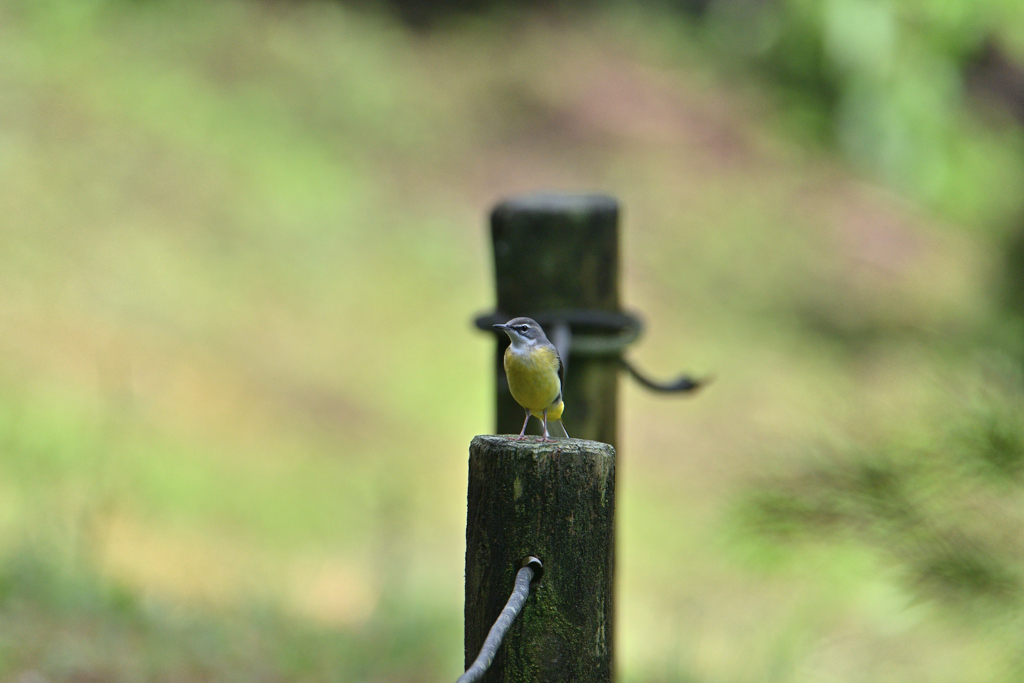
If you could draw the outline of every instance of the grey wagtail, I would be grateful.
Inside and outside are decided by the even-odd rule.
[[[543,439],[549,439],[548,419],[558,420],[567,439],[568,435],[561,421],[563,406],[561,387],[563,376],[563,366],[555,347],[548,339],[538,323],[528,317],[519,317],[493,327],[507,333],[512,343],[505,351],[503,363],[512,397],[526,410],[526,418],[518,438],[522,439],[531,415],[536,416],[539,412],[543,427]]]

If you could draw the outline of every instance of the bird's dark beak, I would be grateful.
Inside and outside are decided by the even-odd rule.
[[[493,328],[505,331],[507,329],[507,325],[505,324],[495,324],[494,323]]]

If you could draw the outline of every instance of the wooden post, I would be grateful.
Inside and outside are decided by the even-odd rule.
[[[510,199],[497,205],[491,215],[497,291],[497,310],[513,317],[576,309],[617,312],[619,308],[618,275],[618,204],[613,198],[602,195],[561,195],[539,194]],[[573,357],[567,358],[567,375],[563,393],[565,404],[563,419],[569,434],[573,437],[616,444],[617,358]],[[496,373],[497,434],[518,434],[524,417],[523,410],[510,395],[502,364],[502,355],[509,342],[505,335],[498,335]],[[531,419],[530,433],[539,433],[537,421]]]
[[[608,444],[573,439],[544,442],[496,436],[477,436],[470,445],[465,602],[465,655],[467,668],[474,660],[488,632],[512,591],[515,574],[525,557],[535,555],[543,564],[543,574],[518,621],[513,625],[483,681],[491,683],[609,683],[612,677],[615,450]]]

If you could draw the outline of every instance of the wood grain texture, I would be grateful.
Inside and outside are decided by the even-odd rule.
[[[615,449],[608,444],[574,439],[543,442],[533,438],[518,441],[511,437],[477,436],[470,445],[466,570],[465,644],[466,667],[474,660],[489,630],[510,595],[516,573],[524,557],[535,554],[544,564],[543,574],[518,621],[512,627],[483,681],[494,683],[561,682],[608,683],[612,677],[615,468]]]

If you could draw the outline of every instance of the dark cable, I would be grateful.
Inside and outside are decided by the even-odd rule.
[[[665,393],[687,393],[695,391],[709,382],[710,378],[694,378],[683,374],[672,381],[654,381],[640,372],[622,356],[625,349],[640,336],[643,326],[638,316],[629,313],[583,309],[564,309],[530,315],[547,331],[558,352],[568,376],[568,365],[573,357],[615,358],[628,373],[642,385],[653,391]],[[497,311],[479,316],[475,319],[476,326],[482,330],[494,332],[493,324],[506,322],[512,316]]]
[[[517,572],[514,589],[507,603],[491,628],[476,659],[466,672],[458,678],[456,683],[474,683],[482,677],[492,663],[501,644],[508,630],[518,616],[529,595],[531,584],[536,570],[542,570],[542,565],[538,558],[531,556],[524,560],[524,566]]]
[[[711,378],[695,379],[687,375],[682,375],[673,381],[665,382],[657,382],[646,377],[639,372],[624,358],[620,357],[619,362],[640,384],[654,391],[668,393],[684,393],[694,391],[700,388],[712,380]]]

